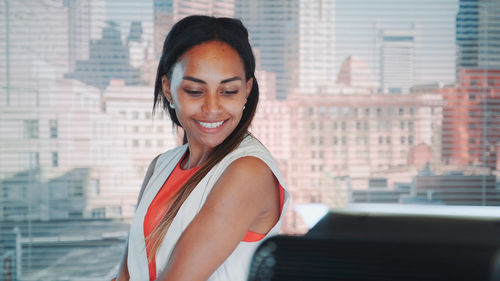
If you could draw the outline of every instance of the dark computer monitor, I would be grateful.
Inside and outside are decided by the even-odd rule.
[[[252,262],[248,281],[267,280],[271,281],[286,280],[381,280],[396,281],[413,280],[418,281],[443,280],[500,281],[500,208],[477,207],[461,207],[441,208],[445,206],[383,206],[362,205],[328,213],[305,236],[278,236],[268,239],[257,249]]]

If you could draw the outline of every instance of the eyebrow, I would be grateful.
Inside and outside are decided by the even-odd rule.
[[[184,76],[183,79],[199,83],[206,84],[207,84],[206,82],[200,79],[194,77],[188,76]],[[243,80],[239,77],[236,76],[231,78],[223,80],[220,83],[222,84],[234,81],[241,80]]]

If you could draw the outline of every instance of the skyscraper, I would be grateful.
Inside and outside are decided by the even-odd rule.
[[[103,27],[104,27],[106,9],[104,0],[69,0],[64,2],[65,8],[67,9],[68,23],[68,42],[69,58],[68,56],[69,71],[73,71],[77,60],[85,60],[89,58],[90,41],[99,39]]]
[[[120,28],[115,22],[108,22],[108,26],[103,29],[102,39],[94,41],[90,45],[90,58],[87,60],[80,60],[76,62],[75,71],[71,73],[66,74],[64,78],[76,79],[103,90],[107,87],[112,79],[121,79],[125,81],[127,85],[137,85],[141,83],[139,72],[130,65],[129,52],[128,46],[122,42]]]
[[[335,0],[303,0],[299,2],[299,51],[298,76],[299,88],[301,93],[316,93],[319,91],[324,91],[328,86],[333,84],[336,69],[334,52],[335,44]]]
[[[383,92],[394,94],[408,93],[410,89],[414,84],[415,41],[414,30],[382,30],[380,36],[381,43],[380,52],[380,74],[380,84]]]
[[[492,0],[460,0],[459,7],[459,11],[456,18],[456,30],[457,56],[457,73],[463,68],[500,69],[500,19],[498,16],[500,13],[500,1]]]

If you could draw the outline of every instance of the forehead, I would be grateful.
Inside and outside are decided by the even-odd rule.
[[[244,67],[243,62],[236,50],[226,43],[218,41],[209,41],[196,46],[192,48],[182,55],[178,61],[182,66],[185,72],[212,71],[217,71],[230,72],[233,74],[244,75]]]

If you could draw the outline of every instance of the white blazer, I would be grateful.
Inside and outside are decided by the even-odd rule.
[[[165,267],[176,244],[181,235],[202,207],[211,189],[228,166],[236,159],[247,156],[257,157],[267,164],[284,190],[284,204],[279,220],[263,239],[257,242],[240,242],[233,252],[217,270],[212,274],[208,280],[213,281],[230,281],[247,280],[251,259],[255,250],[265,238],[278,234],[282,220],[288,206],[290,196],[279,170],[278,165],[267,149],[256,139],[252,135],[247,135],[238,147],[219,162],[200,182],[191,193],[181,207],[178,213],[172,222],[156,254],[156,268],[158,277]],[[127,264],[131,281],[149,281],[149,276],[143,225],[145,216],[148,208],[153,199],[188,148],[187,144],[161,154],[157,161],[152,175],[144,191],[141,201],[138,206],[130,228]]]

